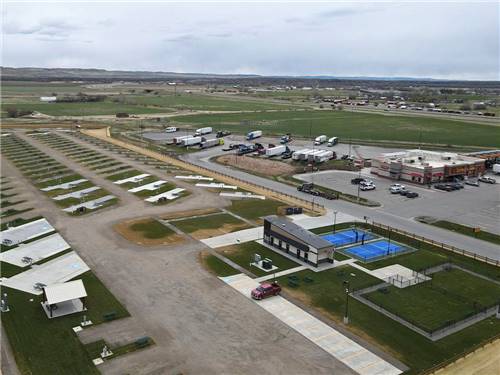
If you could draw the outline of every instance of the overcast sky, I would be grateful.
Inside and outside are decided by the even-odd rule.
[[[4,2],[2,10],[2,65],[17,67],[88,68],[213,73],[250,73],[270,75],[398,76],[467,79],[499,80],[500,38],[498,2],[309,2],[253,2],[137,2],[69,2],[36,3]]]

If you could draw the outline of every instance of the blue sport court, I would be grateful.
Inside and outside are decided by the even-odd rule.
[[[366,262],[371,260],[380,259],[384,257],[395,255],[399,253],[408,252],[409,249],[401,245],[392,242],[390,243],[386,240],[381,240],[379,241],[375,241],[367,244],[354,246],[349,248],[343,249],[343,253]]]
[[[322,235],[321,237],[326,240],[338,247],[356,243],[359,242],[371,240],[377,237],[373,234],[362,230],[354,229],[350,229],[339,231],[335,233]]]

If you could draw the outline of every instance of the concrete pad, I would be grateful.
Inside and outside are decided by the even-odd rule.
[[[111,195],[106,195],[106,196],[93,200],[89,201],[79,204],[71,206],[67,208],[63,209],[63,211],[68,212],[73,212],[80,208],[81,207],[85,207],[90,210],[93,210],[99,208],[104,203],[115,198],[115,196]]]
[[[159,180],[148,184],[136,187],[128,190],[129,192],[133,193],[145,190],[152,191],[156,190],[162,186],[163,185],[167,183],[168,182],[163,180]]]
[[[39,265],[34,265],[31,269],[18,274],[9,278],[4,278],[0,281],[0,285],[19,290],[36,295],[42,294],[42,291],[34,288],[35,283],[41,283],[48,286],[59,283],[63,283],[76,277],[90,270],[86,263],[73,251],[46,263]]]
[[[151,174],[140,174],[135,176],[120,180],[113,182],[118,185],[119,185],[130,182],[136,183],[139,182],[147,177],[151,176],[149,175]]]
[[[263,237],[263,227],[259,227],[255,228],[251,228],[238,231],[206,239],[202,239],[201,242],[212,248],[216,248],[247,242],[254,241]]]
[[[18,226],[9,228],[5,230],[0,232],[0,239],[3,244],[8,245],[14,245],[40,236],[54,231],[54,229],[48,221],[44,218],[34,221]]]
[[[431,278],[423,274],[414,271],[406,267],[399,264],[394,264],[389,266],[388,266],[377,269],[371,271],[371,275],[400,288],[406,287],[417,284],[421,282],[430,280]]]
[[[62,236],[57,233],[41,239],[27,244],[21,245],[11,250],[0,253],[0,261],[6,262],[21,267],[29,266],[29,264],[22,261],[23,258],[28,257],[32,259],[32,264],[70,248],[70,245],[64,240]]]
[[[58,189],[69,189],[74,187],[84,182],[89,181],[86,179],[80,179],[72,181],[56,185],[49,186],[41,189],[40,190],[45,192]],[[56,180],[57,177],[52,178]]]
[[[334,216],[333,211],[329,210],[325,216],[312,217],[304,214],[292,215],[288,216],[294,223],[301,226],[306,229],[311,229],[320,227],[329,226],[333,225],[334,221]],[[337,224],[345,222],[351,222],[359,219],[349,215],[341,212],[337,212],[336,219],[335,221]]]
[[[69,198],[80,198],[90,193],[101,189],[101,187],[95,186],[73,192],[53,197],[52,199],[59,201],[59,200],[63,200]]]
[[[226,189],[230,189],[237,190],[237,186],[229,185],[227,185],[223,183],[208,183],[210,184],[204,183],[198,183],[194,186],[201,187],[209,188]]]
[[[258,199],[265,200],[266,198],[265,196],[259,195],[255,195],[251,193],[240,192],[230,193],[224,192],[222,192],[218,195],[226,197],[231,197],[243,199]]]
[[[253,301],[279,319],[287,325],[301,334],[317,345],[322,349],[360,374],[365,375],[376,375],[380,374],[389,375],[396,375],[403,372],[363,347],[285,299],[280,296],[276,296],[260,301]],[[259,285],[258,282],[243,274],[238,274],[232,276],[220,278],[226,283],[231,286],[250,299],[250,291]]]
[[[182,188],[176,188],[174,189],[145,199],[145,201],[152,203],[156,203],[160,198],[164,198],[168,200],[173,200],[178,198],[180,193],[186,190]]]
[[[213,181],[214,179],[210,177],[207,177],[199,175],[178,175],[174,177],[177,179],[191,180],[208,181]]]

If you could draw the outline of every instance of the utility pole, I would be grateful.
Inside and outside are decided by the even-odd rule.
[[[343,283],[344,289],[345,287],[346,299],[346,303],[344,319],[343,320],[344,324],[348,324],[349,323],[348,310],[349,292],[349,282],[348,280],[344,280]]]

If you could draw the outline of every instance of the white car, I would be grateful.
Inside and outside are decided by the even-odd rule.
[[[373,190],[377,187],[372,183],[370,183],[364,182],[366,183],[362,183],[359,185],[361,190],[365,191],[369,190]]]
[[[406,186],[401,184],[392,184],[389,189],[392,194],[396,194],[400,192],[402,190],[406,189]]]
[[[486,176],[482,176],[477,179],[481,182],[483,182],[493,184],[497,183],[495,182],[497,181],[493,178]]]

